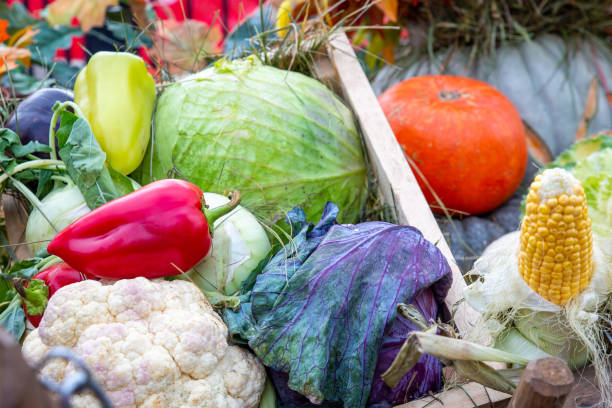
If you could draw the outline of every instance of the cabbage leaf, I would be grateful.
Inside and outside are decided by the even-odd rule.
[[[288,388],[307,397],[314,404],[341,402],[348,407],[365,407],[368,401],[386,328],[395,322],[397,303],[407,303],[429,286],[438,303],[445,297],[451,282],[450,269],[442,253],[415,228],[380,222],[368,222],[355,225],[336,225],[337,207],[329,202],[325,207],[321,221],[315,226],[307,223],[303,210],[295,207],[288,216],[293,231],[297,232],[292,241],[275,255],[257,278],[252,289],[237,311],[225,309],[224,318],[234,339],[246,342],[267,367],[286,374]]]
[[[367,406],[385,401],[395,405],[401,404],[425,395],[430,391],[435,391],[440,389],[442,385],[442,379],[441,375],[442,365],[434,355],[423,354],[415,366],[403,376],[398,385],[393,388],[389,387],[380,377],[390,366],[410,332],[420,330],[415,324],[405,317],[398,314],[393,324],[386,328],[378,358],[373,384]],[[425,288],[411,303],[429,323],[436,320],[438,313],[438,301],[431,288]]]
[[[143,185],[157,179],[179,176],[197,185],[204,191],[222,194],[227,188],[240,190],[243,195],[242,205],[259,218],[282,225],[286,212],[299,205],[310,219],[319,219],[327,201],[334,201],[341,210],[341,222],[354,222],[358,220],[367,197],[366,165],[361,142],[353,114],[333,92],[316,80],[301,74],[264,65],[255,56],[232,61],[220,59],[213,65],[166,88],[158,98],[154,121],[155,135],[151,139],[147,154],[136,174]]]
[[[590,155],[577,163],[573,169],[573,173],[576,178],[581,181],[586,195],[589,213],[592,223],[593,230],[599,237],[606,238],[612,238],[612,149],[606,148]]]

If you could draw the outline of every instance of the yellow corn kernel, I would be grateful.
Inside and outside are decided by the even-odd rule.
[[[520,274],[532,289],[546,299],[556,304],[562,305],[589,285],[593,273],[592,256],[592,240],[591,225],[586,204],[586,198],[580,182],[564,169],[549,169],[536,177],[527,196],[526,214],[521,226],[518,265]]]

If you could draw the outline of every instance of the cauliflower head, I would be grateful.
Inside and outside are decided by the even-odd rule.
[[[229,344],[227,328],[198,288],[191,283],[183,280],[166,281],[162,279],[150,280],[141,277],[133,279],[120,280],[109,286],[97,281],[88,280],[63,287],[50,299],[39,327],[26,337],[21,351],[29,364],[37,364],[53,345],[70,347],[86,361],[94,377],[105,390],[115,407],[178,407],[245,408],[257,406],[265,385],[265,370],[255,356],[240,347]],[[59,382],[76,369],[72,364],[59,360],[52,360],[40,374]],[[75,407],[92,407],[97,405],[89,394],[75,396],[72,401]]]

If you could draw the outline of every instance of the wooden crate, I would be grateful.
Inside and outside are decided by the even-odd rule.
[[[318,60],[315,68],[320,76],[330,79],[335,84],[334,88],[352,109],[360,127],[369,162],[377,181],[383,201],[392,209],[395,218],[399,224],[413,226],[419,229],[428,240],[435,243],[447,259],[452,271],[453,283],[446,299],[446,304],[450,309],[463,298],[462,294],[466,284],[440,229],[411,170],[384,114],[348,39],[344,33],[338,33],[331,39],[327,56]],[[477,383],[469,383],[460,388],[456,388],[434,396],[402,405],[397,408],[444,407],[450,408],[469,407],[499,407],[506,406],[510,399],[509,395],[488,389]],[[12,200],[3,200],[9,241],[14,244],[25,242],[25,223],[27,219],[23,209]],[[461,333],[471,326],[478,318],[479,314],[464,302],[456,309],[455,323]],[[594,393],[593,388],[588,388],[592,374],[584,376],[586,393],[592,397]],[[18,257],[28,257],[27,247],[19,246]],[[586,407],[590,405],[570,405]]]
[[[353,111],[360,126],[370,163],[378,180],[381,194],[385,201],[394,211],[399,224],[414,226],[420,230],[429,241],[435,242],[448,261],[452,271],[453,284],[446,298],[446,304],[450,308],[463,298],[463,290],[466,284],[450,250],[396,139],[348,39],[345,34],[338,34],[332,40],[329,48],[328,55],[339,85],[341,95]],[[429,408],[506,407],[510,401],[510,395],[489,389],[477,383],[468,383],[460,387],[429,397],[402,405],[397,408]],[[593,367],[589,367],[576,374],[576,385],[565,403],[564,408],[597,406],[599,399]],[[455,313],[455,323],[459,332],[463,332],[478,319],[479,314],[463,301]],[[324,69],[329,69],[322,63]]]
[[[370,164],[378,181],[383,199],[393,210],[398,224],[413,226],[420,230],[428,241],[435,242],[448,261],[452,271],[453,283],[445,302],[450,309],[461,299],[466,284],[430,208],[381,108],[365,74],[346,35],[340,33],[331,39],[328,54],[338,79],[343,97],[353,111],[360,127]],[[461,332],[475,322],[480,317],[478,313],[463,302],[456,311],[455,318],[457,327]]]

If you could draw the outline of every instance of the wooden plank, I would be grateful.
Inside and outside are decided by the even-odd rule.
[[[456,388],[398,406],[395,408],[467,408],[506,407],[510,400],[510,395],[489,389],[475,382],[462,385],[463,389]],[[583,369],[576,371],[574,374],[576,384],[565,400],[563,408],[595,408],[601,405],[601,395],[597,387],[597,382],[593,366],[588,366]],[[612,357],[609,362],[612,364]],[[469,393],[469,398],[465,395]]]
[[[474,382],[470,382],[459,387],[453,388],[438,394],[433,397],[430,396],[395,407],[398,408],[486,408],[497,408],[506,407],[510,399],[510,395],[494,390],[487,388],[480,384]]]
[[[361,128],[370,161],[379,183],[386,203],[395,210],[395,216],[400,224],[413,226],[419,229],[428,240],[436,242],[438,247],[447,258],[452,269],[453,283],[446,299],[447,306],[452,310],[454,304],[463,298],[463,290],[466,285],[462,275],[409,165],[380,106],[376,103],[377,99],[345,33],[340,33],[333,36],[330,42],[329,54],[337,72],[344,97],[351,107]],[[478,319],[479,314],[463,301],[455,313],[455,323],[461,334]]]

